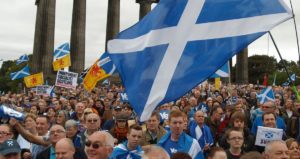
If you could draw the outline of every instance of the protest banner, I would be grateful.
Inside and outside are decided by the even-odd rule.
[[[60,70],[57,74],[56,81],[55,85],[59,87],[69,88],[72,89],[76,89],[77,83],[78,73],[70,72],[68,72]]]
[[[36,89],[36,95],[48,95],[48,90],[52,88],[52,86],[44,85],[39,85],[41,86],[37,86]]]
[[[264,146],[268,143],[275,140],[282,140],[283,132],[283,130],[281,129],[273,128],[258,126],[258,128],[256,138],[255,145],[260,146]]]

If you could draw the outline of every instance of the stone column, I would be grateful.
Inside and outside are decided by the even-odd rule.
[[[85,60],[85,42],[86,22],[86,0],[74,0],[73,3],[73,11],[72,18],[71,35],[70,51],[71,59],[71,64],[70,71],[78,73],[80,73],[84,70]]]
[[[248,49],[246,48],[239,53],[237,54],[236,73],[236,83],[241,84],[247,84],[249,80],[248,77]]]
[[[154,3],[158,3],[159,0],[135,0],[137,1],[135,2],[140,4],[139,19],[142,19],[147,13],[151,11],[151,4]]]
[[[53,59],[54,43],[55,20],[55,8],[56,0],[36,0],[37,9],[36,20],[35,33],[34,37],[33,58],[33,64],[31,69],[33,74],[34,73],[43,72],[44,76],[44,80],[48,80],[48,82],[53,82],[55,78],[55,75],[52,66]]]
[[[106,35],[106,45],[109,39],[110,40],[114,38],[119,32],[120,28],[120,0],[108,0],[108,5],[107,20]],[[107,44],[106,46],[105,44],[105,48],[107,48]]]

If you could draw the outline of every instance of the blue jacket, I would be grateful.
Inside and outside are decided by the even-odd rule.
[[[252,125],[251,131],[255,136],[256,134],[258,125],[259,126],[263,126],[262,116],[257,116]],[[277,116],[276,117],[276,124],[277,128],[282,129],[285,131],[286,130],[286,126],[284,121],[281,117]]]
[[[189,127],[189,131],[191,136],[192,137],[197,140],[202,150],[206,144],[213,145],[214,143],[214,142],[210,129],[207,125],[204,124],[202,128],[201,127],[202,135],[201,137],[197,139],[196,130],[197,126],[198,126],[196,122],[194,121],[192,121]]]

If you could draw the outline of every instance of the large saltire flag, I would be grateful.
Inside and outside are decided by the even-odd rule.
[[[69,43],[65,43],[63,44],[56,49],[55,50],[53,54],[54,58],[55,59],[53,60],[58,59],[62,57],[65,56],[65,55],[70,53],[70,47]]]
[[[291,18],[292,13],[282,0],[177,0],[160,0],[157,6],[137,24],[122,32],[114,39],[108,42],[108,52],[120,75],[125,86],[129,101],[140,118],[141,121],[145,121],[150,117],[151,113],[158,105],[178,99],[214,73],[231,58],[238,52],[246,47],[252,42],[266,33],[277,25]]]
[[[27,88],[35,87],[36,86],[43,85],[44,83],[43,74],[42,72],[40,73],[35,74],[25,77],[24,80],[25,84]]]
[[[99,80],[102,80],[108,77],[114,73],[116,69],[115,65],[114,65],[106,52],[100,57],[100,59],[95,62],[91,67],[88,72],[85,76],[83,81],[83,85],[84,87],[87,91],[91,91],[96,85]]]
[[[226,63],[212,75],[210,78],[217,78],[221,77],[226,78],[224,77],[229,77],[229,62]]]
[[[29,66],[27,65],[20,70],[16,72],[10,73],[10,76],[11,80],[19,79],[30,75],[29,68]]]
[[[59,58],[53,62],[53,67],[54,71],[57,71],[63,68],[71,66],[71,63],[70,54],[67,54],[63,56],[64,57]]]
[[[24,62],[30,61],[29,60],[29,58],[27,54],[23,54],[25,55],[20,56],[18,60],[16,61],[16,65],[18,65]]]
[[[268,86],[268,87],[262,90],[260,94],[257,95],[257,99],[259,100],[260,104],[263,104],[268,101],[273,101],[274,103],[275,99],[274,93],[271,86]]]

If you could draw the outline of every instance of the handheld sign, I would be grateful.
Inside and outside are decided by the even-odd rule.
[[[78,73],[62,71],[60,71],[62,70],[58,71],[55,85],[59,87],[69,88],[74,89],[76,89],[77,83]]]
[[[273,128],[258,126],[258,128],[256,138],[255,145],[260,146],[264,146],[268,143],[275,140],[282,140],[283,132],[283,130],[281,129]]]
[[[49,95],[48,92],[48,90],[52,88],[51,86],[45,85],[40,85],[42,86],[37,86],[36,89],[36,95]]]

